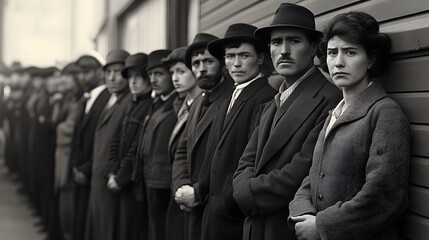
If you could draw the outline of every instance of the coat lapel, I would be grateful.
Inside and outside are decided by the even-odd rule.
[[[285,110],[279,109],[284,111],[278,121],[277,125],[275,125],[267,139],[261,152],[260,161],[257,167],[256,173],[257,172],[288,142],[294,134],[302,125],[314,110],[322,101],[324,97],[314,97],[317,93],[327,81],[324,77],[323,78],[319,77],[320,71],[315,71],[309,78],[302,83],[293,93],[297,95],[295,99],[288,99],[283,104],[287,104],[291,105]],[[264,131],[270,131],[272,122],[265,124],[271,126]],[[292,102],[287,103],[288,100]]]

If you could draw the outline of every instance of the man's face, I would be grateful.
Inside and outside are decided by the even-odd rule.
[[[285,28],[274,30],[271,32],[270,51],[273,64],[277,72],[281,75],[291,79],[297,79],[303,75],[313,64],[313,58],[316,48],[316,44],[311,44],[308,39],[305,30],[285,27]]]
[[[209,53],[207,49],[205,49],[203,54],[199,54],[196,56],[192,56],[191,60],[192,70],[194,74],[197,79],[197,84],[201,89],[205,89],[207,90],[211,89],[218,84],[222,77],[219,61]]]
[[[138,95],[143,93],[151,87],[149,82],[148,79],[144,79],[144,78],[140,70],[131,68],[132,69],[127,70],[128,79],[128,83],[130,90],[130,92],[134,95]]]
[[[108,65],[105,70],[105,78],[107,87],[111,93],[118,93],[123,91],[128,85],[128,83],[126,79],[122,76],[121,72],[124,68],[124,64],[120,63],[116,63],[114,64]]]
[[[235,83],[239,84],[244,83],[253,79],[259,74],[260,70],[259,68],[263,61],[263,54],[257,54],[253,45],[248,43],[243,43],[237,48],[225,48],[225,64],[227,68],[230,75]]]
[[[99,77],[97,75],[97,69],[82,69],[78,74],[79,83],[80,83],[83,89],[83,90],[87,92],[92,90],[95,86],[96,88],[96,82],[99,81],[95,78]]]
[[[152,87],[152,88],[156,95],[165,95],[171,92],[174,88],[172,83],[171,76],[167,68],[163,66],[159,66],[152,69],[148,70],[148,73]]]

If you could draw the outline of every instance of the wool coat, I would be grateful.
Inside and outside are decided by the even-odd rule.
[[[205,204],[202,222],[202,240],[214,239],[233,240],[242,238],[243,228],[244,216],[233,197],[232,180],[240,158],[255,127],[259,121],[259,111],[261,106],[265,103],[273,99],[276,92],[268,83],[266,77],[260,77],[244,88],[236,100],[228,113],[227,112],[231,100],[231,96],[225,100],[213,123],[210,134],[206,157],[201,170],[198,183],[200,199],[206,199]]]
[[[261,117],[259,126],[255,130],[240,159],[233,181],[233,195],[246,218],[243,228],[243,239],[264,239],[268,240],[295,239],[295,235],[288,227],[286,221],[288,214],[288,204],[293,198],[302,181],[308,174],[311,164],[314,146],[329,110],[336,106],[341,98],[341,92],[323,76],[324,75],[317,69],[299,85],[278,109],[276,104],[273,100]]]
[[[85,106],[86,102],[83,96],[79,102],[80,113],[76,123],[72,143],[72,147],[70,160],[71,168],[75,167],[79,169],[79,171],[83,172],[89,181],[91,176],[94,140],[96,126],[102,111],[110,97],[110,94],[107,89],[104,89],[97,98],[88,113],[85,115]],[[75,192],[75,213],[73,237],[76,240],[80,240],[84,239],[87,214],[90,188],[89,184],[84,186],[76,185]]]
[[[194,190],[197,189],[196,185],[198,181],[200,170],[205,157],[207,144],[211,126],[215,116],[219,113],[219,109],[225,99],[231,95],[232,89],[232,85],[230,80],[225,78],[222,82],[212,90],[210,94],[194,100],[189,112],[188,121],[183,134],[178,144],[178,146],[173,164],[173,192],[175,193],[180,186],[185,185],[194,186]],[[200,204],[189,212],[185,213],[186,217],[186,226],[185,235],[187,240],[201,239],[201,225],[203,209]],[[196,201],[201,202],[197,197],[199,194],[195,192]]]
[[[85,233],[85,239],[90,240],[113,240],[117,239],[118,213],[118,209],[119,199],[117,194],[110,191],[107,187],[107,180],[103,174],[108,158],[108,150],[113,139],[116,135],[120,128],[125,115],[126,107],[131,100],[131,95],[127,87],[124,93],[118,94],[116,103],[108,109],[104,109],[97,124],[94,140],[92,171],[90,197],[89,201],[87,223]]]
[[[398,104],[389,98],[379,83],[374,83],[363,91],[348,107],[339,117],[326,135],[327,127],[333,114],[330,114],[320,134],[314,150],[313,163],[308,177],[306,177],[289,206],[291,216],[296,216],[304,214],[311,214],[316,216],[316,223],[321,239],[398,239],[395,222],[408,205],[408,178],[410,151],[410,130],[408,122]]]
[[[132,158],[127,155],[137,135],[140,125],[148,113],[153,100],[150,95],[150,91],[128,103],[125,117],[120,130],[115,138],[110,145],[109,150],[109,163],[106,167],[105,177],[111,173],[116,175],[115,180],[118,185],[121,189],[119,193],[119,208],[118,231],[118,239],[133,239],[140,240],[145,239],[145,234],[147,234],[147,228],[145,228],[146,215],[145,206],[142,202],[138,202],[134,196],[133,182],[131,180],[131,176],[133,171]]]

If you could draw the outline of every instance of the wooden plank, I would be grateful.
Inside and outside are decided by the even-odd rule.
[[[300,3],[299,4],[311,10],[315,16],[317,16],[324,13],[328,11],[332,11],[336,9],[341,8],[345,6],[350,5],[354,3],[359,2],[359,0],[322,0],[324,1],[316,0],[311,0],[307,1],[304,1]]]
[[[429,189],[416,186],[410,186],[409,191],[409,199],[410,203],[409,207],[409,211],[416,214],[421,215],[419,216],[429,217]]]
[[[219,22],[223,21],[233,15],[253,5],[262,0],[236,0],[228,2],[221,7],[212,11],[208,14],[200,19],[200,23],[201,29],[206,29],[209,27],[219,23]]]
[[[429,22],[427,28],[408,30],[410,31],[390,33],[389,35],[392,41],[392,53],[403,53],[407,52],[416,51],[429,48]]]
[[[389,94],[402,108],[410,123],[420,123],[424,124],[429,123],[429,92],[422,92],[420,93],[401,93]]]
[[[421,186],[425,187],[429,187],[429,158],[420,157],[416,156],[411,157],[410,166],[410,183]]]
[[[429,235],[429,219],[419,216],[411,214],[406,214],[403,218],[403,223],[400,225],[402,229],[402,236],[409,239],[416,240],[427,240]]]
[[[411,125],[411,128],[413,136],[412,145],[412,149],[411,147],[412,154],[425,157],[429,157],[429,126],[425,125]]]
[[[203,16],[207,14],[221,6],[233,0],[209,0],[201,4],[201,16]]]
[[[385,77],[383,77],[380,81],[388,92],[418,91],[429,91],[429,82],[426,77],[429,76],[429,56],[425,56],[423,57],[419,57],[397,60],[393,61]]]

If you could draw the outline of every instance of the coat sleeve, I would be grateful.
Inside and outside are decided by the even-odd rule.
[[[138,174],[135,164],[132,160],[136,158],[138,144],[139,136],[139,134],[137,134],[131,146],[125,156],[121,159],[119,169],[116,175],[115,180],[121,189],[122,189],[132,184],[132,180],[134,177],[135,179]]]
[[[175,154],[175,158],[173,162],[172,171],[172,182],[173,192],[174,194],[177,190],[179,188],[183,185],[192,185],[192,182],[190,178],[189,168],[188,163],[187,144],[188,132],[188,128],[189,124],[187,124],[184,130],[184,132],[180,138],[177,149]]]
[[[106,178],[111,174],[112,174],[116,175],[119,169],[120,165],[120,153],[119,153],[121,141],[122,129],[120,128],[117,133],[113,138],[108,149],[109,153],[108,156],[108,160],[107,162],[103,173]]]
[[[313,205],[311,198],[311,193],[310,176],[307,176],[303,181],[300,187],[296,193],[294,198],[289,205],[289,211],[288,224],[291,229],[294,229],[295,222],[291,220],[290,216],[300,216],[306,214],[316,215],[317,211]]]
[[[381,109],[377,109],[372,123],[373,127],[373,132],[369,155],[366,167],[366,180],[362,188],[351,200],[344,202],[339,202],[332,206],[327,208],[316,215],[316,225],[322,239],[369,239],[373,238],[382,230],[389,225],[399,217],[408,205],[408,182],[410,151],[410,134],[409,125],[400,108],[397,104],[392,102],[387,104]]]

